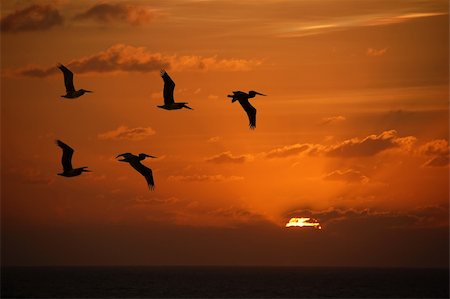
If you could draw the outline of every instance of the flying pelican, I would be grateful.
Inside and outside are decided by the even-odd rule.
[[[63,73],[64,77],[64,81],[66,89],[66,95],[62,95],[61,97],[67,98],[71,99],[80,97],[81,96],[85,93],[89,93],[93,92],[85,89],[75,90],[73,82],[73,74],[68,68],[61,64],[59,64],[58,67]]]
[[[157,106],[157,107],[168,110],[175,110],[185,108],[192,110],[193,109],[185,104],[189,104],[186,102],[175,102],[174,99],[173,92],[174,94],[175,84],[173,80],[172,80],[165,70],[162,69],[160,72],[164,82],[163,96],[164,98],[164,105]]]
[[[228,95],[226,96],[232,98],[232,103],[236,101],[237,100],[240,104],[247,114],[249,119],[249,123],[250,129],[254,129],[256,126],[256,114],[257,110],[252,106],[248,100],[249,98],[253,98],[257,95],[267,96],[261,93],[251,90],[247,93],[240,91],[233,91],[233,95]]]
[[[142,175],[144,176],[151,191],[152,190],[154,189],[154,182],[153,178],[152,171],[151,169],[143,165],[140,161],[144,160],[146,157],[155,158],[157,157],[149,155],[148,155],[144,153],[141,153],[137,156],[130,153],[124,153],[119,155],[115,158],[123,157],[123,159],[117,161],[126,162],[130,164],[130,165]]]
[[[90,170],[84,169],[88,167],[87,166],[73,169],[71,161],[74,151],[71,147],[59,140],[56,140],[56,144],[63,150],[63,153],[61,161],[63,167],[63,171],[62,173],[58,173],[58,175],[66,177],[72,177],[80,175],[84,172],[91,172]]]

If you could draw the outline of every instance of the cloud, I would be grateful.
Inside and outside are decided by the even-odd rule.
[[[297,155],[309,149],[310,149],[311,145],[307,144],[293,144],[295,145],[290,145],[279,148],[276,148],[268,152],[266,155],[267,158],[279,158]]]
[[[10,14],[2,18],[0,22],[0,27],[2,32],[14,32],[31,31],[46,30],[59,25],[62,25],[64,21],[58,10],[50,5],[41,5],[35,4],[22,9],[17,10]]]
[[[227,151],[222,153],[206,159],[206,162],[217,163],[243,163],[247,161],[248,160],[248,156],[244,155],[236,156],[232,155],[231,152]]]
[[[336,145],[326,148],[325,154],[329,156],[342,157],[356,157],[373,156],[385,150],[399,147],[410,148],[417,139],[413,136],[401,137],[403,138],[397,137],[397,133],[394,129],[389,131],[385,131],[378,135],[371,135],[361,140],[357,138],[346,140]]]
[[[398,148],[406,151],[411,150],[417,139],[415,136],[397,137],[397,131],[393,130],[385,131],[378,135],[370,135],[362,139],[356,138],[348,139],[334,145],[327,146],[320,144],[310,144],[306,143],[302,144],[295,144],[273,149],[264,155],[269,158],[280,158],[298,155],[298,154],[303,153],[310,155],[323,155],[333,157],[361,157],[372,156],[389,149]]]
[[[194,182],[225,182],[243,180],[244,178],[245,177],[235,176],[225,176],[218,174],[216,175],[177,175],[169,176],[168,179],[170,181]]]
[[[323,178],[324,180],[337,181],[344,181],[350,183],[366,183],[369,181],[368,177],[364,175],[359,171],[351,169],[347,169],[349,170],[340,171],[342,170],[336,170],[330,173],[326,174]]]
[[[221,139],[221,137],[219,136],[216,136],[212,137],[207,140],[207,142],[211,143],[215,143],[220,141]]]
[[[126,140],[137,141],[142,140],[156,133],[151,127],[143,127],[129,128],[126,126],[119,126],[117,129],[103,133],[98,134],[98,138],[101,140]]]
[[[20,182],[30,184],[40,184],[49,185],[53,183],[54,182],[54,178],[44,174],[40,171],[37,169],[32,168],[28,167],[28,168],[21,169],[13,168],[9,170],[9,175],[14,179]]]
[[[358,209],[344,209],[332,208],[322,211],[315,211],[308,209],[297,209],[286,213],[286,218],[297,217],[308,217],[317,219],[325,229],[333,229],[337,227],[356,230],[360,229],[364,230],[368,228],[383,228],[387,229],[402,228],[406,228],[443,227],[448,226],[448,207],[440,206],[430,206],[426,207],[422,207],[403,212],[393,211],[375,211],[368,209],[356,210]]]
[[[154,72],[159,72],[161,68],[181,70],[199,70],[206,71],[210,70],[219,71],[247,71],[263,63],[257,60],[233,59],[222,59],[215,56],[207,57],[192,55],[186,55],[182,56],[174,55],[165,55],[155,52],[150,52],[144,47],[137,47],[121,44],[116,44],[105,50],[92,55],[80,58],[72,61],[65,65],[76,74],[91,73],[139,72],[141,73]],[[45,77],[61,73],[56,67],[50,67],[28,66],[14,71],[16,75],[28,77]]]
[[[122,22],[130,24],[135,26],[145,24],[151,22],[158,14],[156,11],[147,7],[123,3],[118,3],[114,4],[110,3],[98,3],[93,6],[84,12],[79,14],[75,16],[74,20],[87,20],[91,19],[99,23],[110,24],[116,22]]]
[[[217,100],[219,97],[216,95],[210,94],[209,96],[208,94],[208,99],[213,100]]]
[[[450,150],[449,144],[447,140],[443,139],[433,140],[419,147],[418,152],[425,156],[432,157],[422,166],[427,167],[444,167],[449,166],[450,160],[449,156]]]
[[[339,116],[341,115],[337,116],[334,116],[330,117],[322,118],[321,122],[318,124],[322,125],[333,124],[341,122],[346,120],[347,119],[343,116]]]
[[[387,48],[378,49],[372,48],[368,48],[366,51],[366,55],[368,56],[375,57],[382,56],[387,53],[388,48],[386,47]]]

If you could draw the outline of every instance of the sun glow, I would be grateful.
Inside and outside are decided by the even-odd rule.
[[[320,224],[317,219],[311,218],[307,218],[301,217],[303,218],[291,218],[287,224],[286,223],[286,227],[312,227],[320,230],[321,229],[322,229]]]

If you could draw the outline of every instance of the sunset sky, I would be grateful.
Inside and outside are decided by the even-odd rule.
[[[388,266],[445,267],[449,261],[449,21],[447,0],[257,0],[236,1],[216,0],[94,1],[43,1],[1,0],[1,178],[2,264],[15,265],[259,265],[314,266]],[[143,178],[127,164],[117,162],[115,157],[123,152],[145,153],[159,157],[142,162],[154,170],[155,190],[150,192]],[[257,110],[257,129],[250,131],[244,110],[225,96],[235,90],[255,90],[268,95],[250,100]],[[175,101],[187,102],[194,110],[167,111],[155,107],[162,104],[161,68],[165,68],[176,84]],[[59,177],[61,152],[54,142],[58,138],[74,148],[73,167],[87,166],[94,172],[71,178]],[[73,100],[64,99],[65,89],[57,64],[61,62],[74,72],[75,87],[95,91]],[[285,228],[292,218],[311,217],[321,225],[320,231],[314,226]]]

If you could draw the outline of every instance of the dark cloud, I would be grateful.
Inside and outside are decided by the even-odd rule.
[[[419,149],[419,153],[428,157],[432,157],[422,166],[429,167],[445,167],[449,165],[449,156],[450,148],[447,140],[442,139],[440,140],[433,140],[423,145]]]
[[[75,20],[85,20],[90,19],[100,23],[104,23],[109,24],[115,22],[124,22],[133,25],[140,25],[151,22],[157,15],[156,12],[148,7],[122,3],[110,4],[112,3],[100,3],[93,6],[84,12],[75,16]]]
[[[136,72],[146,73],[158,71],[163,68],[173,68],[179,70],[199,70],[246,71],[261,63],[260,61],[237,59],[219,59],[215,56],[209,57],[195,56],[183,55],[185,56],[169,55],[164,55],[160,53],[149,52],[145,47],[137,47],[121,44],[117,44],[109,48],[96,54],[74,60],[65,65],[77,74],[90,73]],[[30,77],[46,77],[60,72],[56,67],[42,68],[43,67],[30,66],[15,71],[15,75]]]
[[[359,171],[351,169],[350,169],[342,171],[338,170],[334,171],[325,175],[323,180],[340,181],[344,181],[350,183],[366,183],[370,180],[369,179],[368,177],[364,175]]]
[[[64,20],[57,9],[49,5],[41,5],[35,4],[19,10],[17,10],[10,14],[2,18],[0,22],[0,27],[2,32],[12,32],[31,31],[46,30],[59,25],[62,25]]]
[[[354,209],[341,209],[333,208],[323,211],[315,211],[308,209],[298,209],[287,212],[285,217],[308,217],[317,219],[323,227],[332,229],[336,228],[355,229],[363,229],[367,228],[376,229],[382,228],[384,229],[407,228],[436,227],[443,227],[448,226],[448,207],[442,206],[430,206],[403,212],[389,211],[373,211],[369,209],[358,210]]]
[[[248,159],[248,157],[244,155],[236,156],[235,156],[228,151],[206,159],[207,162],[218,163],[243,163],[247,161]]]

